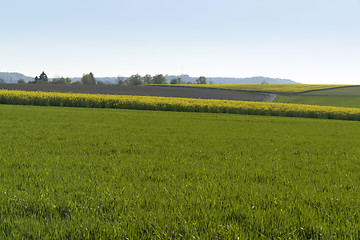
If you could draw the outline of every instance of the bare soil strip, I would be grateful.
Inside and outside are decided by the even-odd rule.
[[[128,95],[143,96],[179,97],[184,98],[216,99],[227,100],[253,101],[262,102],[269,100],[269,94],[248,92],[233,91],[216,89],[211,89],[180,87],[146,86],[131,86],[109,85],[73,85],[39,84],[0,84],[0,89],[32,91],[59,92],[87,93],[94,94]]]

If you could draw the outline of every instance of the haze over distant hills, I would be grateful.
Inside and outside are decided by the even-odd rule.
[[[35,80],[34,79],[33,77],[29,77],[24,75],[20,73],[14,72],[0,72],[0,83],[4,82],[9,83],[16,83],[21,79],[25,81],[26,82]]]
[[[258,77],[240,78],[218,77],[207,77],[208,83],[221,84],[259,84],[263,83],[274,84],[300,84],[288,79],[273,78],[265,77]],[[0,82],[13,83],[17,83],[21,78],[26,82],[35,80],[33,77],[26,76],[20,73],[12,72],[0,72]],[[168,82],[172,79],[181,77],[183,81],[195,83],[195,82],[198,77],[191,77],[185,74],[180,75],[164,75]],[[109,84],[113,84],[117,83],[118,79],[117,77],[97,77],[95,76],[96,80]],[[82,77],[74,77],[71,81],[79,81]]]
[[[288,79],[271,78],[267,77],[260,77],[240,78],[236,78],[214,77],[208,77],[204,76],[207,78],[209,84],[211,82],[215,84],[260,84],[264,82],[266,82],[269,84],[300,84],[298,83]],[[195,82],[198,77],[191,77],[188,75],[183,74],[181,75],[165,75],[165,77],[169,84],[172,79],[177,78],[181,78],[183,81],[195,83]],[[104,78],[95,76],[95,77],[97,81],[101,81],[105,83],[117,83],[118,79],[117,77],[108,77]],[[73,81],[78,81],[82,78],[73,78]],[[126,79],[126,76],[122,78]]]
[[[211,82],[215,84],[260,84],[264,82],[264,81],[268,83],[269,84],[300,84],[288,79],[271,78],[258,76],[260,77],[240,78],[220,77],[208,77],[204,76],[207,78],[209,84]],[[171,75],[167,75],[165,76],[169,83],[171,79],[179,77],[186,82],[192,82],[194,83],[196,81],[197,77],[191,77],[188,75],[184,75],[184,74],[179,76]]]

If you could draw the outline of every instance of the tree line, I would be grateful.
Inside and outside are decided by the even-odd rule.
[[[49,79],[44,70],[40,75],[35,77],[33,81],[27,83],[34,84],[64,84],[85,85],[89,85],[104,84],[103,82],[97,81],[92,72],[83,75],[80,81],[75,81],[73,82],[71,78],[67,77],[66,78],[62,77],[53,78],[51,82]],[[143,76],[136,74],[126,78],[122,77],[118,77],[117,84],[122,85],[130,85],[134,86],[152,84],[168,84],[167,78],[161,74],[153,76],[149,74]],[[170,84],[192,84],[192,82],[187,82],[183,81],[179,76],[178,78],[174,78],[170,80]],[[195,80],[195,84],[207,84],[207,78],[202,76]],[[21,79],[17,82],[24,85],[25,81]]]
[[[99,84],[99,82],[96,82],[96,80],[92,72],[83,75],[80,81],[75,81],[73,82],[71,78],[67,77],[57,77],[52,79],[52,81],[49,81],[49,79],[45,72],[43,71],[40,75],[35,77],[34,80],[35,81],[30,81],[27,83],[32,84],[67,84],[80,85],[85,84],[83,85],[91,84],[96,85],[94,84]],[[25,81],[21,79],[17,82],[20,84],[26,83],[25,82]]]
[[[118,77],[118,84],[121,85],[133,85],[154,84],[168,84],[168,82],[166,78],[161,74],[157,74],[159,75],[152,76],[148,74],[144,76],[139,75],[138,73],[127,78],[126,79],[122,77]],[[177,77],[179,78],[174,78],[170,80],[170,84],[192,84],[192,82],[187,82],[183,81],[181,77]],[[206,84],[207,82],[206,77],[202,76],[197,79],[195,83],[200,84]]]

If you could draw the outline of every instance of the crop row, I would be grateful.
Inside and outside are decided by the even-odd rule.
[[[222,100],[178,98],[161,97],[117,95],[86,94],[72,93],[40,92],[34,92],[10,90],[0,90],[0,104],[6,104],[29,105],[52,106],[77,107],[104,108],[135,109],[142,110],[179,111],[186,112],[200,112],[223,113],[258,115],[281,116],[330,119],[353,120],[360,120],[360,109],[322,106],[317,106],[294,104],[275,103],[253,102]]]

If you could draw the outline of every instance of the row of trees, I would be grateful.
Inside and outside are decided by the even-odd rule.
[[[127,78],[126,79],[122,77],[118,77],[118,84],[121,85],[132,85],[153,84],[168,84],[167,79],[161,74],[155,75],[153,78],[152,76],[148,74],[142,77],[138,73]],[[187,82],[183,81],[179,76],[179,78],[175,78],[170,80],[170,84],[192,84],[192,82]],[[198,84],[207,84],[207,80],[203,75],[196,80],[197,85]]]
[[[118,77],[118,84],[121,85],[133,85],[152,84],[167,84],[167,79],[161,74],[155,75],[153,78],[152,76],[148,74],[143,77],[138,74],[135,74],[125,79],[121,77]]]
[[[57,77],[50,82],[45,72],[42,72],[40,75],[35,77],[34,81],[28,83],[45,84],[49,83],[54,84],[78,84],[91,85],[100,84],[103,82],[97,82],[92,72],[88,73],[89,74],[84,74],[80,81],[72,82],[71,78]],[[148,74],[142,77],[138,73],[127,78],[122,77],[118,77],[118,85],[133,85],[138,86],[136,85],[151,84],[168,84],[167,79],[161,74],[156,75],[152,76]],[[171,79],[170,84],[186,84],[180,77],[178,78]],[[195,83],[200,84],[207,84],[207,80],[203,75],[197,79]],[[26,83],[22,80],[21,82],[20,79],[18,83]],[[191,81],[186,83],[191,85]]]
[[[35,77],[34,81],[28,83],[43,84],[49,84],[47,83],[56,84],[75,84],[73,85],[80,84],[86,84],[84,85],[91,84],[97,84],[96,80],[92,72],[91,72],[88,74],[84,74],[80,81],[78,81],[72,82],[72,79],[68,77],[64,78],[65,77],[57,77],[51,80],[50,82],[45,72],[42,72],[40,75]],[[25,82],[25,81],[21,79],[17,82],[20,84],[26,83]]]

